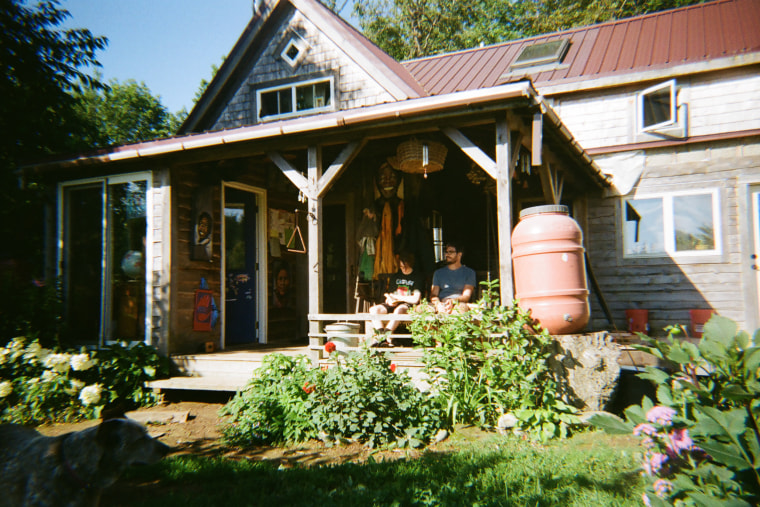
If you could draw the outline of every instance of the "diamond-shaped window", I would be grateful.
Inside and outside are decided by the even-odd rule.
[[[308,43],[302,38],[296,34],[292,34],[290,38],[284,47],[280,54],[280,57],[293,68],[298,66],[307,54],[309,47]]]

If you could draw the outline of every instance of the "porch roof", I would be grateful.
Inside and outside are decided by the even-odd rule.
[[[328,139],[333,142],[356,138],[362,130],[382,128],[392,131],[400,125],[428,127],[433,120],[439,126],[464,117],[517,109],[532,113],[541,112],[544,116],[545,140],[568,157],[569,162],[587,176],[599,187],[611,186],[611,177],[603,173],[572,135],[549,105],[540,97],[528,80],[482,89],[457,92],[444,95],[418,98],[366,107],[225,130],[186,135],[133,144],[118,146],[87,153],[26,165],[20,169],[25,173],[49,173],[56,170],[82,168],[117,163],[147,161],[166,162],[186,157],[193,160],[212,150],[217,159],[233,158],[270,151],[272,141],[285,139],[295,147],[306,146],[317,134],[322,145]],[[217,151],[224,147],[243,147],[244,153],[237,151],[232,155]]]

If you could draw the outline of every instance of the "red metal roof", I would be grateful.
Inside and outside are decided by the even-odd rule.
[[[713,2],[676,9],[479,48],[407,61],[403,64],[429,93],[435,95],[493,86],[524,78],[527,71],[537,88],[616,75],[629,74],[756,52],[760,50],[760,0],[720,0]],[[510,73],[510,66],[524,47],[535,44],[569,37],[570,47],[561,64],[552,69],[533,73],[527,68],[525,72],[515,71]]]

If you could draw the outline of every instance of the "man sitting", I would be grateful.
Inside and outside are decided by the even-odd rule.
[[[473,294],[476,284],[476,274],[474,270],[462,264],[461,260],[463,254],[462,249],[458,244],[450,242],[445,245],[444,250],[446,265],[435,271],[433,277],[431,293],[431,303],[438,313],[451,313],[455,310],[464,312],[469,309],[469,302]]]
[[[399,255],[399,271],[390,279],[389,292],[384,294],[385,302],[371,307],[368,311],[373,314],[384,314],[393,313],[398,315],[408,313],[409,307],[418,304],[421,298],[421,290],[424,285],[424,280],[421,274],[413,269],[414,263],[414,254],[402,251]],[[398,326],[401,321],[391,320],[385,324],[381,321],[375,319],[372,323],[376,331],[387,335],[385,340],[380,342],[374,341],[370,346],[384,345],[392,348],[393,344],[390,335]]]

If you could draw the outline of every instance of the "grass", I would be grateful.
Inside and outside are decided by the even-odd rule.
[[[447,444],[448,452],[427,452],[419,459],[340,465],[325,467],[279,469],[266,462],[192,456],[177,456],[150,467],[136,469],[125,475],[130,494],[120,496],[119,501],[104,504],[172,507],[273,505],[326,506],[532,506],[640,506],[644,483],[637,471],[639,451],[635,441],[598,432],[583,433],[570,439],[541,446],[510,437],[490,436],[484,439],[469,440],[456,432]]]

